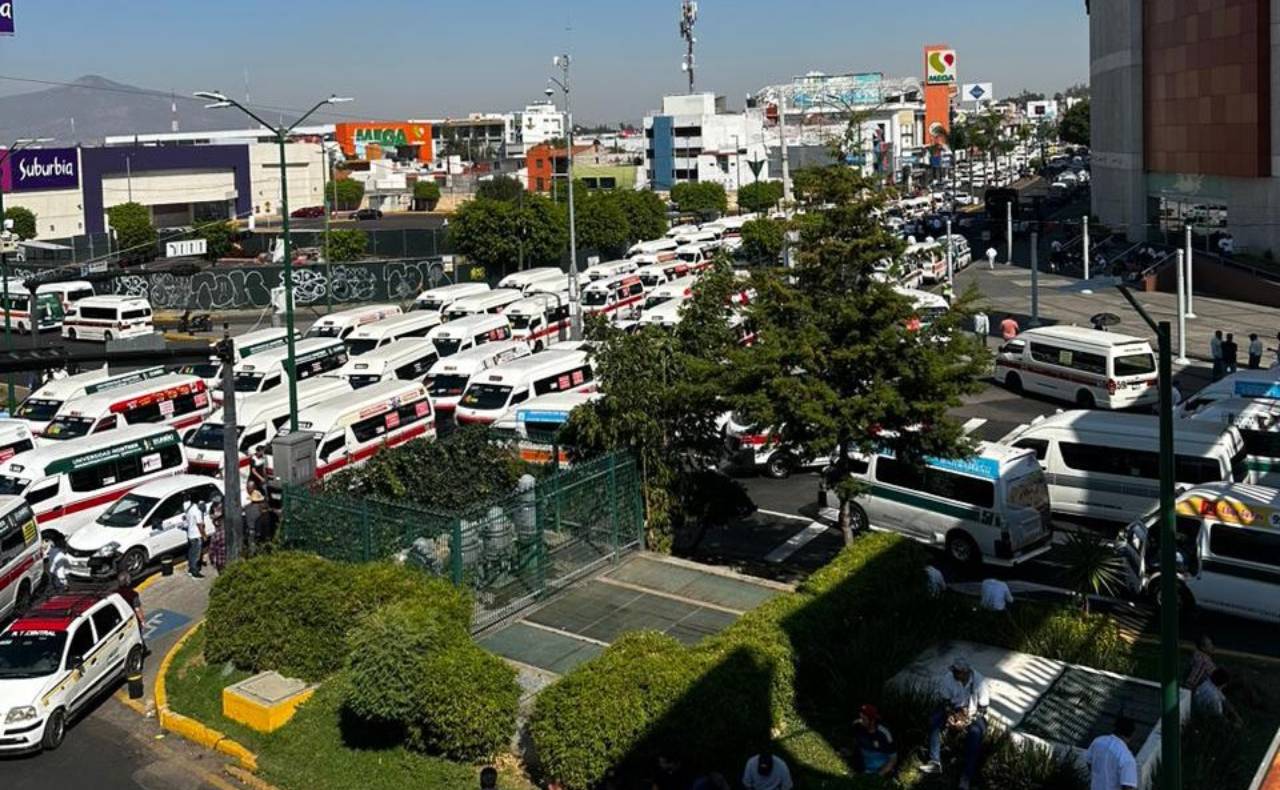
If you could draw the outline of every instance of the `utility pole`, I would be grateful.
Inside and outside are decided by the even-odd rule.
[[[222,378],[222,389],[225,396],[222,408],[223,412],[224,496],[224,524],[228,562],[234,562],[243,556],[252,556],[252,536],[247,536],[243,528],[243,513],[240,495],[239,458],[239,435],[236,411],[236,395],[234,377],[234,342],[229,334],[228,325],[224,323],[224,339],[217,344],[217,354],[221,362]]]
[[[569,284],[571,340],[582,340],[581,296],[580,292],[576,251],[576,235],[575,212],[573,194],[573,126],[571,108],[570,83],[570,70],[571,58],[567,53],[553,57],[553,65],[562,69],[563,81],[553,77],[548,80],[560,88],[564,96],[566,123],[567,161],[570,245]],[[549,97],[553,91],[549,85],[546,91]],[[551,178],[554,185],[554,171]]]
[[[131,204],[133,202],[132,193],[131,170],[131,157],[126,155],[127,186],[128,196],[128,200]]]
[[[1036,327],[1040,325],[1039,312],[1038,275],[1038,231],[1032,231],[1030,235],[1031,243],[1030,255],[1031,269],[1031,316],[1029,322],[1030,327]]]
[[[686,44],[686,51],[682,63],[682,70],[686,72],[688,79],[688,87],[690,95],[694,93],[694,68],[695,64],[694,55],[694,46],[696,42],[693,32],[697,17],[698,6],[696,0],[682,0],[682,7],[680,21],[680,33]]]
[[[954,290],[954,279],[952,225],[952,221],[949,216],[946,222],[946,233],[947,237],[946,254],[946,275],[949,284]]]
[[[324,216],[324,253],[326,284],[326,301],[328,313],[333,313],[331,264],[329,252],[331,248],[330,225],[331,204],[327,181],[332,178],[330,150],[321,142],[324,159],[322,177],[322,185]],[[336,204],[336,179],[332,179],[334,204]]]
[[[792,200],[792,194],[787,143],[785,114],[786,110],[785,93],[780,92],[777,101],[780,140],[781,170],[784,192],[783,201],[789,204]]]
[[[1006,263],[1011,265],[1013,256],[1013,201],[1006,202]]]
[[[1091,256],[1090,251],[1091,248],[1090,239],[1089,218],[1086,214],[1083,221],[1082,253],[1083,255],[1083,277],[1086,281],[1090,279],[1090,260]]]
[[[1192,226],[1188,223],[1185,227],[1185,252],[1186,274],[1186,317],[1191,320],[1196,318],[1193,306],[1193,285],[1194,257],[1192,245]]]
[[[1184,365],[1189,361],[1186,356],[1186,290],[1184,266],[1184,254],[1183,250],[1176,250],[1176,263],[1177,269],[1176,276],[1177,310],[1179,345],[1179,352],[1177,362]]]

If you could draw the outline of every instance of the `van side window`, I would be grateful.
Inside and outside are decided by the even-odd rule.
[[[1049,440],[1037,439],[1022,439],[1015,442],[1012,446],[1023,449],[1028,449],[1033,450],[1038,461],[1043,461],[1046,457],[1049,444]]]
[[[79,311],[82,318],[96,320],[116,321],[116,312],[113,308],[97,307],[82,307]]]
[[[1223,558],[1274,566],[1280,569],[1280,535],[1248,529],[1227,527],[1215,524],[1210,535],[1210,551],[1213,555]]]
[[[386,413],[380,413],[352,424],[351,428],[357,442],[364,443],[372,440],[386,432]]]
[[[1030,352],[1033,359],[1038,362],[1082,371],[1100,375],[1106,375],[1106,360],[1105,356],[1097,354],[1072,350],[1050,345],[1040,342],[1033,342],[1030,347]]]
[[[273,389],[281,384],[281,377],[277,375],[264,380],[259,391],[264,392]],[[306,375],[300,375],[298,379],[306,378]]]
[[[73,471],[69,473],[70,486],[72,491],[78,492],[93,491],[120,481],[117,475],[115,462],[106,462],[94,466]]]
[[[161,468],[166,469],[173,468],[182,465],[184,458],[181,446],[177,444],[173,444],[160,449]]]
[[[114,603],[110,602],[93,613],[91,617],[100,642],[110,634],[123,620],[122,616]]]
[[[876,480],[897,486],[914,490],[922,490],[924,486],[924,475],[923,470],[895,458],[881,456],[877,459],[875,475]]]
[[[69,663],[72,659],[83,659],[92,649],[95,644],[91,624],[87,621],[79,625],[71,638],[67,655]]]
[[[1159,475],[1158,453],[1150,451],[1063,442],[1059,442],[1059,448],[1066,465],[1076,470],[1110,474],[1137,478],[1158,479]]]
[[[1224,480],[1224,475],[1218,459],[1179,455],[1175,459],[1175,480],[1180,483],[1204,483]]]
[[[24,498],[29,505],[34,505],[51,498],[58,493],[59,487],[56,479],[49,483],[39,488],[34,487],[25,492]]]
[[[26,547],[25,537],[21,526],[12,526],[5,524],[0,524],[0,549],[0,568],[4,567],[22,553]]]
[[[1241,429],[1241,432],[1247,454],[1262,457],[1275,457],[1280,456],[1280,433],[1265,431]]]
[[[254,447],[264,442],[266,438],[266,427],[261,428],[246,434],[240,443],[239,448],[240,452],[248,453],[252,451]],[[287,421],[287,414],[285,417]]]
[[[6,458],[19,453],[29,451],[35,447],[31,439],[24,439],[7,446],[0,447],[0,459]]]
[[[321,446],[319,453],[320,459],[327,459],[345,446],[345,437],[341,436],[337,436],[330,439]]]

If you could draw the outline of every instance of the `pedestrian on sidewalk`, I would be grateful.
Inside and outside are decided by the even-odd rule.
[[[56,533],[50,533],[45,555],[47,566],[47,570],[54,592],[65,592],[68,585],[70,562],[69,557],[66,553],[66,544],[65,539]]]
[[[210,520],[212,524],[212,531],[209,541],[209,560],[219,575],[223,572],[227,562],[227,546],[226,535],[224,527],[223,508],[220,503],[212,506],[210,513]]]
[[[954,286],[949,281],[944,283],[941,289],[941,294],[949,306],[954,302]]]
[[[1020,330],[1019,326],[1015,318],[1011,315],[1007,315],[1000,325],[1002,337],[1005,343],[1013,340],[1018,334]]]
[[[973,318],[975,334],[985,347],[989,344],[990,326],[989,316],[984,312],[980,310],[975,313]]]
[[[1085,754],[1085,760],[1090,772],[1090,790],[1137,790],[1138,776],[1136,762],[1128,743],[1135,733],[1134,721],[1121,714],[1117,719],[1111,735],[1102,735],[1092,741]]]
[[[1238,369],[1238,346],[1234,339],[1233,333],[1227,333],[1222,344],[1222,350],[1224,373],[1228,375],[1236,373]]]
[[[994,270],[995,261],[998,256],[998,251],[993,247],[989,247],[985,253],[989,264],[989,270]]]
[[[1210,342],[1211,359],[1213,364],[1212,377],[1215,382],[1224,376],[1224,366],[1222,345],[1223,343],[1223,334],[1221,330],[1215,330],[1214,334]],[[1277,338],[1280,339],[1280,333]]]
[[[1263,344],[1256,333],[1249,334],[1248,357],[1248,368],[1252,370],[1259,369],[1264,349]]]
[[[187,552],[188,566],[188,573],[194,578],[202,578],[201,563],[203,548],[203,543],[206,536],[204,513],[199,503],[194,500],[190,495],[185,495],[183,505],[183,514],[188,544]]]
[[[1183,401],[1184,397],[1179,384],[1179,380],[1175,378],[1171,383],[1171,396],[1172,404],[1174,408],[1178,407]]]

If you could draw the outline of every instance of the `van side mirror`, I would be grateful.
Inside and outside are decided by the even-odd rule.
[[[84,660],[83,656],[73,655],[75,656],[69,656],[67,660],[67,669],[70,671],[79,671],[83,669],[84,664]]]

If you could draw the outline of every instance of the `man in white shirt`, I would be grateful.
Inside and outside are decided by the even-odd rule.
[[[940,684],[939,691],[942,697],[942,704],[931,718],[928,746],[929,760],[920,770],[925,773],[941,773],[941,743],[943,728],[964,730],[964,763],[958,790],[969,790],[978,767],[982,743],[987,728],[986,713],[990,703],[988,686],[985,678],[973,670],[965,657],[957,656]]]
[[[980,608],[991,611],[1007,611],[1008,607],[1012,605],[1014,601],[1010,588],[1002,579],[988,578],[981,583]]]
[[[781,759],[766,751],[749,758],[745,766],[742,781],[743,787],[747,790],[794,790],[788,767]]]
[[[1136,762],[1127,742],[1133,736],[1135,728],[1132,720],[1122,715],[1117,718],[1112,735],[1099,736],[1090,745],[1085,754],[1085,760],[1090,772],[1090,790],[1137,790],[1138,778]]]
[[[201,560],[203,548],[203,544],[206,534],[204,522],[204,512],[199,503],[195,501],[188,495],[184,497],[183,508],[183,515],[188,543],[187,553],[188,565],[188,573],[194,578],[201,578]]]
[[[67,590],[70,562],[69,558],[65,551],[64,539],[60,538],[50,539],[46,554],[46,559],[49,576],[55,592],[63,592]]]

